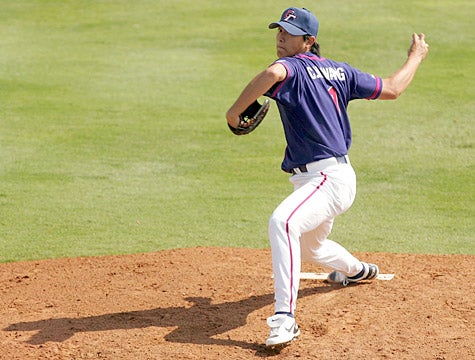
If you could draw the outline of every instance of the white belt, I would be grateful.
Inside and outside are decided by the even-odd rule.
[[[350,163],[348,155],[345,155],[340,157],[333,157],[309,163],[293,169],[291,171],[292,174],[312,173],[321,171],[330,166],[341,164],[348,164]]]

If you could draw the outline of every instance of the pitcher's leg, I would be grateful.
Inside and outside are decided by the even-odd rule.
[[[333,220],[329,220],[324,222],[315,230],[302,234],[300,242],[302,260],[320,265],[332,270],[340,271],[348,276],[352,276],[357,274],[362,270],[363,266],[360,261],[341,245],[327,238],[330,233],[333,222]]]
[[[300,279],[301,260],[300,245],[301,234],[318,227],[320,223],[332,215],[332,207],[329,203],[327,193],[322,189],[322,185],[326,180],[325,176],[311,178],[304,186],[299,187],[276,208],[269,221],[269,237],[272,250],[272,259],[274,276],[275,298],[275,311],[293,313],[295,309]]]
[[[300,278],[301,263],[299,239],[300,235],[298,230],[289,225],[288,220],[284,217],[278,217],[275,211],[269,222],[269,237],[271,241],[272,258],[272,262],[274,278],[275,306],[275,313],[281,312],[294,314],[299,286]]]

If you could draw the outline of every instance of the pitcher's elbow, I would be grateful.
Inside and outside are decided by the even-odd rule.
[[[402,93],[402,91],[398,91],[397,89],[391,89],[385,88],[379,97],[380,100],[394,100],[398,98]]]

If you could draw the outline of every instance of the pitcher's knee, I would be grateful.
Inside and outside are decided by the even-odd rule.
[[[287,218],[283,216],[282,216],[278,213],[280,212],[274,211],[271,216],[269,220],[269,229],[285,229],[287,225]]]
[[[268,225],[269,236],[272,240],[277,234],[284,235],[286,239],[289,236],[295,236],[299,237],[300,235],[298,228],[291,223],[286,216],[280,216],[279,213],[274,212],[271,216],[269,220],[269,227]]]

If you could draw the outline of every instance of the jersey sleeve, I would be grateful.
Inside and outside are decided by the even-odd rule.
[[[276,63],[283,65],[286,70],[286,75],[285,79],[273,85],[264,95],[269,97],[275,100],[278,100],[280,91],[290,80],[293,76],[294,72],[292,63],[285,58],[277,60],[271,65],[272,65]]]
[[[366,73],[352,67],[352,71],[353,85],[351,91],[350,98],[351,100],[358,99],[366,99],[370,100],[377,99],[381,95],[382,89],[382,80],[381,78],[368,73]]]

